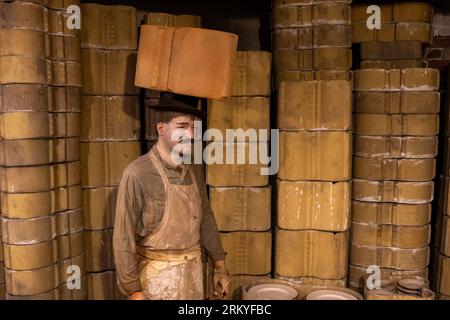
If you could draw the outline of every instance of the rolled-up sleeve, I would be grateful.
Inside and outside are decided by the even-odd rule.
[[[202,202],[202,215],[203,215],[201,227],[201,244],[205,249],[209,257],[214,261],[222,260],[225,259],[226,253],[223,249],[222,244],[214,215],[208,198],[206,186],[205,181],[203,175],[202,175],[199,182],[200,186],[200,190]]]
[[[136,224],[142,213],[142,190],[139,182],[136,176],[128,170],[125,170],[118,189],[113,237],[113,242],[114,258],[119,289],[124,293],[128,295],[142,290],[138,268],[139,260],[136,251]]]

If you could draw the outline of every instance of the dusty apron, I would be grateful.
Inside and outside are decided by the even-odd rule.
[[[161,161],[150,151],[150,158],[158,171],[163,181],[166,194],[165,209],[161,223],[154,232],[145,239],[145,248],[138,245],[137,252],[142,256],[141,269],[141,281],[145,298],[152,300],[195,300],[204,299],[203,284],[203,276],[200,244],[201,201],[200,195],[192,169],[188,169],[191,179],[191,185],[180,185],[170,184],[164,172]]]

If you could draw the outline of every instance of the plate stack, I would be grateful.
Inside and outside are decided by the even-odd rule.
[[[424,66],[422,44],[431,42],[431,22],[433,14],[433,10],[431,5],[427,3],[413,2],[415,3],[397,3],[380,5],[381,13],[381,29],[378,31],[367,30],[366,21],[370,16],[366,12],[368,5],[360,5],[352,7],[353,43],[361,43],[360,52],[360,69],[367,69],[377,68],[386,69],[394,69],[417,68]]]
[[[278,90],[279,83],[284,80],[331,80],[336,79],[347,80],[351,78],[352,51],[351,30],[351,0],[274,0],[272,16],[273,37],[274,70],[275,86]]]
[[[219,100],[213,99],[208,100],[208,128],[214,136],[206,135],[209,143],[205,149],[205,160],[207,164],[207,181],[211,205],[221,236],[224,249],[228,254],[226,260],[228,269],[232,275],[233,287],[237,290],[244,282],[263,277],[268,277],[271,271],[271,246],[272,242],[271,223],[271,192],[268,176],[263,174],[261,170],[266,169],[261,156],[268,156],[268,145],[270,134],[270,87],[271,53],[262,51],[239,51],[236,57],[232,82],[231,97]],[[228,130],[235,130],[236,136],[230,135]],[[215,158],[223,163],[209,163]],[[256,163],[252,164],[249,158],[254,156]],[[234,162],[226,162],[229,155]],[[267,132],[266,136],[260,134],[260,130]],[[218,158],[223,151],[223,159]],[[243,161],[237,162],[242,155]],[[242,130],[242,137],[237,130]]]
[[[242,292],[243,300],[363,300],[363,297],[356,291],[343,287],[330,286],[310,285],[297,283],[293,283],[289,281],[276,279],[262,279],[246,283],[242,288]]]
[[[435,293],[428,288],[428,281],[426,281],[420,277],[392,277],[382,277],[378,288],[370,288],[366,285],[364,288],[364,294],[367,300],[435,300]]]
[[[116,194],[122,173],[126,166],[141,154],[140,137],[139,89],[134,86],[134,77],[136,60],[137,34],[136,9],[128,6],[108,6],[85,3],[82,7],[83,14],[81,39],[82,43],[83,77],[84,83],[82,101],[82,139],[81,148],[83,179],[83,195],[85,211],[86,241],[86,265],[88,273],[88,299],[114,299],[119,297],[114,272],[112,241]]]
[[[0,108],[1,166],[2,218],[2,235],[4,254],[6,299],[86,299],[81,179],[80,152],[80,121],[81,67],[79,29],[69,29],[66,7],[78,1],[68,1],[63,4],[58,1],[50,2],[45,6],[29,2],[14,1],[0,3],[0,41],[2,45],[0,51]]]
[[[280,130],[279,167],[277,186],[277,227],[275,255],[275,271],[277,277],[293,282],[313,285],[346,286],[347,276],[347,257],[350,221],[351,160],[352,146],[351,120],[352,114],[352,90],[351,81],[343,80],[320,80],[318,81],[283,81],[279,87],[278,106],[278,126]]]
[[[155,90],[145,89],[145,97],[144,101],[145,105],[145,118],[144,125],[145,135],[144,150],[146,151],[150,150],[153,145],[157,140],[157,137],[155,111],[151,108],[159,103],[160,91]],[[192,15],[173,15],[165,13],[150,12],[144,16],[144,24],[172,27],[186,27],[201,28],[201,17]]]
[[[400,69],[367,69],[354,71],[354,122],[354,144],[352,202],[352,225],[349,285],[358,289],[363,287],[363,277],[369,272],[368,267],[377,265],[381,270],[381,276],[418,276],[428,280],[431,205],[434,195],[434,183],[437,148],[437,136],[439,129],[439,114],[440,96],[437,91],[439,87],[439,72],[435,69],[420,68]]]

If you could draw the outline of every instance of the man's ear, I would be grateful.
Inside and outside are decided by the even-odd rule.
[[[157,128],[158,136],[163,136],[164,128],[165,123],[163,122],[158,122],[156,126]]]

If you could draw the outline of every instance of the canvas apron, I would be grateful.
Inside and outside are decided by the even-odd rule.
[[[164,172],[161,161],[150,151],[150,158],[158,171],[163,181],[166,194],[165,208],[162,220],[158,228],[144,240],[145,248],[138,245],[137,252],[142,257],[141,266],[141,281],[145,298],[152,300],[195,300],[204,299],[203,284],[203,275],[200,244],[200,224],[202,216],[200,195],[192,169],[188,169],[191,179],[191,185],[180,185],[170,184]]]

